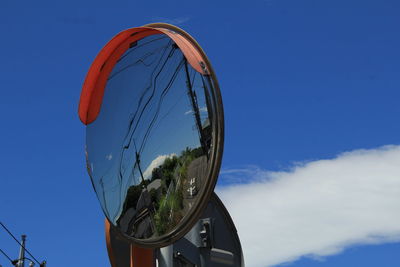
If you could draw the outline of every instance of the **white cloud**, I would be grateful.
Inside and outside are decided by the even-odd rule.
[[[160,155],[155,158],[146,169],[143,174],[145,180],[146,179],[150,179],[152,174],[153,169],[158,167],[164,163],[164,162],[167,158],[171,158],[177,155],[174,153],[167,155]]]
[[[111,160],[113,157],[114,156],[110,153],[111,154],[106,155],[106,158],[107,160]]]
[[[208,110],[206,106],[202,107],[199,109],[201,113],[202,112],[208,112]]]
[[[206,106],[199,108],[199,111],[202,112],[208,112],[208,110]],[[193,112],[193,110],[189,110],[184,113],[186,115],[194,113]]]
[[[161,17],[155,17],[151,20],[155,22],[159,22],[168,23],[174,25],[179,25],[183,24],[191,19],[189,18],[191,17],[180,17],[169,19],[171,18]]]
[[[333,159],[315,161],[296,165],[290,171],[270,172],[254,167],[221,171],[222,178],[240,183],[216,188],[217,192],[229,210],[236,224],[243,248],[246,266],[254,267],[263,266],[271,266],[282,263],[294,261],[303,256],[318,258],[338,253],[350,246],[364,244],[375,244],[400,241],[400,146],[387,146],[376,149],[355,151],[344,153]]]

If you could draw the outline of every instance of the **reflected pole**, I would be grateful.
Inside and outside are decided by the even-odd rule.
[[[188,63],[185,57],[185,62],[186,82],[188,90],[188,94],[190,98],[193,110],[196,123],[200,137],[200,142],[204,152],[206,153],[207,151],[205,143],[203,134],[201,121],[200,116],[199,108],[197,103],[197,99],[195,94],[193,91],[192,85],[190,81],[190,79],[188,67]]]
[[[143,188],[146,187],[144,181],[145,183],[145,181],[142,170],[141,171],[140,162],[140,155],[137,150],[136,144],[134,139],[132,139],[134,144],[135,150],[136,163],[138,167],[140,174],[142,180]]]

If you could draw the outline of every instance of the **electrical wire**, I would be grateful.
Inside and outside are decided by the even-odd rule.
[[[126,53],[119,58],[117,62],[121,61],[123,59],[129,55],[131,53],[139,48],[144,46],[150,43],[155,42],[162,39],[167,39],[167,36],[165,35],[161,36],[163,37],[153,39],[149,41],[142,43],[136,46],[129,49]],[[144,39],[138,41],[140,42],[146,39],[145,37]],[[147,38],[149,38],[148,36]]]
[[[12,264],[13,261],[0,247],[0,251]]]
[[[154,124],[158,117],[160,112],[161,106],[166,95],[173,84],[181,68],[183,67],[184,60],[183,58],[172,75],[171,79],[170,80],[165,88],[161,93],[161,95],[158,103],[156,112],[146,132],[141,145],[140,148],[139,152],[142,153],[144,149],[144,147],[147,142],[149,134],[154,125]]]
[[[173,46],[166,58],[166,59],[162,65],[161,68],[152,80],[151,84],[147,87],[146,87],[141,96],[136,110],[131,117],[130,120],[128,127],[126,136],[125,136],[124,140],[127,140],[127,142],[122,149],[121,154],[121,160],[120,164],[119,177],[120,181],[122,181],[122,175],[123,177],[122,170],[122,160],[124,156],[125,150],[129,149],[131,140],[133,135],[136,130],[137,124],[135,126],[134,123],[135,119],[139,111],[139,109],[143,100],[145,95],[152,85],[156,82],[158,77],[162,71],[171,55],[175,50]],[[167,51],[167,49],[172,43],[170,40],[168,44],[165,48],[158,62],[151,75],[153,77],[157,69],[161,63]],[[155,85],[154,86],[152,94],[144,106],[137,120],[140,121],[141,117],[149,102],[153,96],[154,95]]]
[[[21,246],[19,247],[23,247],[24,249],[34,260],[35,261],[39,264],[40,267],[41,265],[41,264],[28,250],[24,247],[22,245],[18,240],[10,231],[1,221],[0,224],[11,237]]]

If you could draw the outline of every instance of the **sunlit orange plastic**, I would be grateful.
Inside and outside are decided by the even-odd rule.
[[[79,105],[79,116],[81,121],[86,125],[92,123],[97,117],[100,111],[101,106],[107,79],[113,68],[123,53],[128,50],[131,44],[145,37],[156,34],[164,34],[168,36],[175,42],[182,52],[191,66],[198,72],[204,75],[208,75],[208,71],[205,67],[205,61],[200,53],[194,47],[192,43],[181,35],[171,30],[161,28],[143,27],[138,27],[125,30],[113,37],[103,48],[96,57],[89,70],[83,85]]]
[[[129,261],[129,267],[155,267],[154,250],[150,249],[142,248],[135,246],[132,243],[130,246],[130,259],[126,259],[125,263]],[[107,250],[111,266],[112,267],[122,267],[117,264],[116,257],[119,257],[118,251],[115,251],[112,245],[111,240],[111,233],[110,229],[111,225],[107,219],[105,219],[105,226],[106,240]]]
[[[129,267],[155,267],[155,265],[154,250],[150,249],[142,248],[131,245],[131,266]]]
[[[110,229],[111,226],[108,220],[106,218],[105,220],[105,226],[106,242],[107,250],[110,262],[112,267],[117,267],[115,259],[115,257],[111,242]]]

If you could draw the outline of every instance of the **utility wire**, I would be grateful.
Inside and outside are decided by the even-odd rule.
[[[1,221],[0,224],[11,237],[21,246],[19,247],[23,247],[24,249],[39,265],[40,267],[41,263],[26,249],[26,248],[22,246],[22,245],[18,240],[8,229]]]
[[[0,251],[12,264],[13,260],[1,249],[0,250]]]
[[[170,41],[167,46],[165,46],[161,56],[157,64],[153,70],[151,74],[151,84],[147,87],[145,89],[141,95],[135,112],[132,114],[127,131],[127,133],[124,139],[124,144],[123,148],[121,152],[121,157],[119,173],[119,179],[122,180],[122,160],[125,153],[125,150],[129,149],[132,137],[135,132],[142,115],[148,104],[154,94],[155,86],[154,84],[152,94],[145,104],[139,116],[137,124],[135,126],[134,124],[137,114],[138,116],[139,109],[143,100],[145,95],[150,88],[153,84],[153,81],[155,84],[159,75],[162,71],[171,55],[175,49],[173,46],[166,59],[160,68],[161,68],[155,76],[153,79],[153,77],[157,69],[161,63],[168,49],[167,49],[172,42]]]
[[[147,142],[150,132],[153,127],[156,120],[158,118],[162,103],[165,97],[169,90],[172,86],[179,72],[183,65],[184,61],[184,59],[182,59],[180,63],[179,63],[170,80],[165,88],[162,92],[158,103],[156,112],[146,132],[141,145],[140,148],[139,153],[143,153],[144,147]]]

